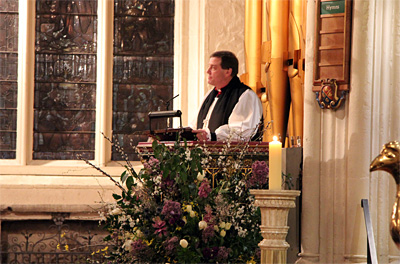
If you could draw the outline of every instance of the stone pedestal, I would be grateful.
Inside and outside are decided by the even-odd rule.
[[[291,208],[295,208],[295,199],[300,195],[300,191],[296,190],[258,190],[254,189],[249,192],[256,197],[255,205],[261,209],[261,225],[260,227],[263,239],[259,244],[261,251],[261,264],[272,263],[287,263],[287,249],[291,246],[286,242],[286,237],[288,232],[289,226],[287,226],[289,209]]]

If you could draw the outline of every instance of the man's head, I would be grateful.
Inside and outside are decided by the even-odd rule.
[[[208,77],[208,83],[214,86],[218,89],[220,89],[226,86],[234,76],[236,76],[238,72],[238,60],[232,52],[228,51],[218,51],[213,53],[210,57],[209,63],[209,67],[207,71]]]

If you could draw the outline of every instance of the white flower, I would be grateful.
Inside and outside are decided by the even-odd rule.
[[[133,242],[132,240],[126,240],[122,247],[123,248],[127,251],[131,251],[132,250],[132,246]]]
[[[126,222],[127,218],[126,215],[122,215],[118,218],[118,222],[121,223],[122,222]]]
[[[187,248],[188,244],[188,241],[185,239],[181,239],[180,242],[181,247],[183,248]]]
[[[192,210],[192,206],[190,205],[188,205],[186,206],[187,212],[191,212]]]
[[[197,214],[193,211],[190,211],[190,217],[194,218],[196,215]]]
[[[238,231],[239,238],[240,237],[245,237],[247,234],[247,230],[242,228],[242,227],[239,226]]]
[[[130,233],[131,232],[126,232],[124,236],[125,236],[126,239],[133,239],[134,238],[134,234]]]
[[[106,221],[106,218],[104,212],[100,212],[100,221]]]
[[[221,230],[220,234],[223,238],[224,236],[225,238],[226,232],[225,230]]]
[[[208,226],[206,222],[202,220],[203,221],[200,221],[198,225],[199,225],[199,229],[202,230],[206,228]]]
[[[119,215],[123,212],[122,211],[120,208],[116,208],[111,211],[111,215]]]
[[[143,238],[144,236],[143,232],[139,229],[137,229],[136,232],[136,237],[139,238]]]
[[[197,176],[197,180],[201,182],[201,180],[202,182],[205,176],[203,171],[203,173],[201,173],[199,172]]]
[[[191,153],[189,149],[188,148],[185,152],[188,162],[189,161],[191,160]]]

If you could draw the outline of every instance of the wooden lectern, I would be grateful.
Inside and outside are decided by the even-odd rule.
[[[213,159],[209,162],[211,163],[205,170],[208,174],[212,176],[213,186],[215,186],[215,181],[216,177],[224,168],[218,165],[218,158],[232,159],[233,160],[239,158],[244,161],[242,166],[246,178],[251,172],[252,163],[257,160],[262,160],[268,163],[269,149],[269,142],[232,142],[208,141],[204,142],[196,141],[187,141],[187,145],[189,148],[199,146],[207,149]],[[153,155],[152,144],[151,142],[140,142],[137,146],[140,156],[145,160]],[[173,147],[176,142],[174,141],[159,141],[167,146]],[[180,143],[184,145],[184,142]]]

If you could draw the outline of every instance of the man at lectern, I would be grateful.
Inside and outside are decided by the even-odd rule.
[[[231,51],[216,51],[210,57],[207,71],[209,84],[215,87],[207,93],[198,112],[198,116],[190,125],[196,135],[198,140],[203,141],[221,141],[230,137],[232,141],[247,141],[253,138],[257,134],[258,126],[262,120],[262,105],[260,100],[256,94],[252,89],[241,82],[237,76],[238,72],[238,59]]]

